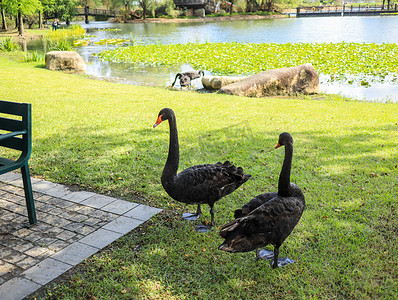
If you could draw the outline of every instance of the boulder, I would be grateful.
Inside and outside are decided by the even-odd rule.
[[[313,66],[310,64],[304,64],[304,65],[287,68],[283,68],[264,71],[223,87],[219,91],[219,93],[223,93],[241,96],[254,97],[261,97],[283,95],[294,95],[299,93],[306,94],[310,94],[319,93],[319,77]]]
[[[45,54],[45,61],[46,69],[53,70],[65,70],[81,72],[86,70],[86,64],[82,57],[76,52],[72,51],[51,51]]]
[[[241,80],[246,78],[247,77],[229,76],[205,76],[203,77],[202,78],[202,85],[207,89],[212,89],[217,90],[225,86]]]

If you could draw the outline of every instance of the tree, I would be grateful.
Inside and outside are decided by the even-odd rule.
[[[18,29],[19,35],[24,35],[23,19],[23,15],[30,15],[34,13],[42,8],[41,2],[38,0],[2,0],[2,2],[4,6],[6,11],[14,15],[18,15]]]
[[[69,25],[71,20],[76,14],[76,13],[75,9],[78,4],[78,0],[55,0],[55,9],[54,13],[56,17],[66,21],[66,24]]]
[[[1,12],[2,24],[2,28],[0,29],[7,31],[7,25],[6,20],[4,7],[3,0],[0,0],[0,8]]]
[[[77,5],[84,6],[82,7],[89,6],[91,8],[93,8],[101,6],[103,1],[99,0],[78,0],[77,3]],[[105,2],[104,5],[106,5]],[[108,1],[109,3],[109,0]]]
[[[43,10],[44,14],[47,18],[50,17],[55,17],[66,21],[67,25],[69,25],[71,20],[76,14],[76,7],[79,3],[79,1],[77,0],[41,0],[41,1],[43,5]]]
[[[143,11],[143,18],[146,19],[147,11],[150,9],[152,2],[151,0],[140,0],[138,1],[140,6],[142,7]]]
[[[52,14],[55,9],[55,0],[40,0],[43,8],[42,9],[44,16],[46,19]]]

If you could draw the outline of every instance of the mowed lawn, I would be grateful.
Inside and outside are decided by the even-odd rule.
[[[163,212],[81,264],[55,285],[49,285],[49,291],[39,296],[48,299],[330,299],[398,299],[397,221],[398,173],[398,104],[387,104],[350,101],[332,95],[268,98],[257,99],[214,94],[173,91],[167,89],[126,85],[88,79],[83,76],[48,71],[36,63],[17,63],[0,56],[0,88],[2,100],[29,102],[33,104],[33,151],[30,163],[32,176],[162,208]],[[216,250],[222,241],[216,228],[206,235],[194,232],[197,222],[180,221],[181,212],[195,210],[176,202],[165,193],[160,183],[160,176],[167,156],[169,132],[167,121],[153,129],[158,113],[165,106],[176,112],[180,143],[180,170],[192,165],[229,160],[253,176],[244,186],[215,204],[215,220],[218,228],[233,218],[233,211],[258,194],[275,190],[285,151],[274,149],[280,132],[287,131],[294,137],[294,152],[291,180],[300,186],[305,194],[307,206],[300,222],[281,248],[280,257],[288,256],[297,263],[274,270],[264,261],[256,261],[254,253],[230,254]],[[203,205],[202,221],[210,219],[209,208]]]

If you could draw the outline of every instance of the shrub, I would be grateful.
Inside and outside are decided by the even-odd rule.
[[[85,35],[85,30],[79,25],[72,25],[66,29],[63,29],[50,32],[46,37],[47,43],[47,47],[48,51],[73,51],[73,46],[72,42],[76,39],[83,38]]]
[[[0,41],[0,51],[10,52],[13,51],[17,51],[21,50],[21,46],[17,43],[10,37],[7,37],[4,41]]]
[[[26,52],[23,61],[26,62],[37,62],[44,61],[45,57],[43,53],[40,53],[36,51],[32,52]]]
[[[47,45],[48,45],[48,51],[73,51],[73,47],[70,41],[66,40],[61,40],[57,41],[57,40],[55,41],[49,41]]]

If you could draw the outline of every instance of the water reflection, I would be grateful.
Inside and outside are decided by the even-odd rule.
[[[151,86],[169,87],[174,80],[176,73],[194,70],[190,65],[164,67],[152,66],[139,67],[131,64],[93,61],[87,67],[86,73],[91,75],[98,79],[115,81],[120,83],[140,85]],[[204,88],[199,79],[192,81],[192,86],[196,89]],[[179,82],[177,81],[176,87],[179,88]],[[211,74],[205,71],[205,75],[209,75]]]
[[[162,43],[166,44],[175,43],[202,42],[229,42],[234,41],[248,43],[292,43],[301,42],[305,43],[320,42],[333,42],[396,43],[398,39],[398,16],[379,16],[371,17],[326,17],[247,20],[189,23],[132,23],[126,24],[102,22],[93,22],[89,24],[79,23],[89,31],[99,28],[119,28],[121,31],[104,32],[104,35],[108,34],[115,38],[128,38],[132,35],[144,43]]]

